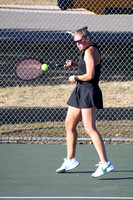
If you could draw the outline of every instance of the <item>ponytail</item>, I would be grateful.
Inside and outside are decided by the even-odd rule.
[[[85,38],[89,37],[91,41],[91,36],[88,30],[88,27],[86,26],[82,28],[77,30],[75,33],[75,34],[79,34],[80,35],[84,38]]]

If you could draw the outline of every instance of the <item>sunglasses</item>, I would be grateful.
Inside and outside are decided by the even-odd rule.
[[[75,41],[73,42],[77,43],[81,44],[83,39],[78,40]]]

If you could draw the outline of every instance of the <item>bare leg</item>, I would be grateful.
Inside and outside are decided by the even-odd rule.
[[[69,106],[68,111],[66,118],[65,124],[66,130],[67,147],[67,159],[71,159],[75,157],[76,146],[77,138],[77,132],[76,127],[81,118],[81,109]]]
[[[106,152],[104,144],[100,134],[99,133],[96,129],[96,109],[95,107],[93,108],[82,109],[82,118],[85,130],[92,140],[93,143],[96,149],[100,159],[103,162],[107,162],[108,160],[106,154]]]

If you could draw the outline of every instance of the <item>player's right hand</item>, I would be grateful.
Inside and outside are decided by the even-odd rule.
[[[71,67],[72,65],[72,60],[67,60],[65,65],[63,66],[66,67]]]

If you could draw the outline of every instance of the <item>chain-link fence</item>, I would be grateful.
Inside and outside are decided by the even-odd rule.
[[[49,68],[43,77],[38,78],[37,80],[26,82],[18,80],[14,74],[14,69],[15,63],[24,58],[35,58],[40,60],[44,63],[56,63],[63,62],[67,59],[78,60],[79,52],[73,41],[73,36],[66,31],[74,32],[77,29],[87,25],[92,36],[92,40],[97,43],[100,49],[102,58],[102,70],[100,80],[100,86],[103,92],[104,110],[97,110],[97,128],[105,141],[133,142],[132,115],[132,108],[133,104],[132,100],[133,94],[132,90],[133,86],[132,78],[131,57],[131,38],[132,34],[131,19],[131,1],[111,0],[102,1],[98,0],[93,1],[83,0],[74,1],[68,0],[61,1],[49,0],[13,0],[4,1],[0,0],[0,8],[1,20],[0,27],[1,31],[0,36],[1,43],[0,80],[1,85],[0,92],[0,113],[1,119],[0,136],[0,140],[17,141],[46,141],[50,140],[57,141],[61,141],[65,140],[65,131],[64,122],[67,110],[67,100],[76,84],[69,84],[68,77],[72,74],[78,73],[76,67],[68,68]],[[82,122],[80,122],[78,128],[78,140],[83,141],[90,141],[83,128]]]

